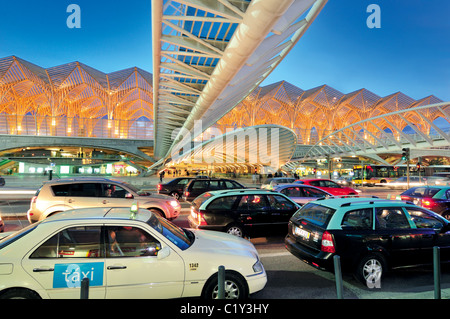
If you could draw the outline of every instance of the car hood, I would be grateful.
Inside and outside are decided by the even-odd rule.
[[[170,200],[174,198],[172,197],[167,195],[154,193],[149,194],[151,195],[139,195],[135,197],[135,199],[144,200],[161,199]]]
[[[258,254],[253,244],[249,241],[245,239],[232,235],[218,231],[198,230],[191,229],[195,235],[195,241],[191,247],[198,250],[210,253],[231,254],[237,254],[241,255],[254,256]]]

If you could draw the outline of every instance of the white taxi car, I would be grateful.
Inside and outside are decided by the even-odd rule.
[[[243,298],[264,288],[267,281],[266,273],[253,244],[248,241],[228,234],[211,231],[182,229],[163,218],[145,209],[132,211],[128,208],[88,208],[63,212],[31,225],[0,240],[0,298],[67,298],[80,299],[81,280],[89,278],[89,298],[171,298],[200,296],[206,298],[216,298],[218,293],[218,269],[222,264],[225,268],[225,297],[230,298]]]

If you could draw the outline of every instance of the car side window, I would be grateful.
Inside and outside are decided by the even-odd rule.
[[[341,226],[365,230],[373,229],[373,211],[372,207],[367,209],[359,209],[350,211],[345,214],[342,220]]]
[[[100,193],[100,184],[96,183],[76,183],[74,184],[69,184],[69,191],[68,196],[75,197],[99,197]]]
[[[330,181],[325,181],[325,186],[328,187],[336,188],[340,188],[342,187],[338,184],[334,182]]]
[[[267,195],[268,199],[272,208],[272,209],[279,210],[292,210],[296,208],[294,204],[284,197],[279,195]]]
[[[302,197],[302,195],[299,187],[288,187],[282,190],[281,189],[281,193],[289,197]]]
[[[185,185],[191,180],[189,179],[183,178],[185,179],[180,179],[177,183],[177,185]]]
[[[103,257],[103,251],[101,243],[101,226],[80,226],[66,229],[53,236],[32,253],[31,258],[92,258]]]
[[[212,201],[207,207],[208,210],[216,209],[225,210],[230,210],[232,209],[237,198],[237,196],[223,196]]]
[[[410,228],[409,223],[405,214],[401,208],[393,207],[383,207],[381,208],[376,208],[377,229],[405,229]]]
[[[116,226],[108,226],[106,232],[107,236],[106,241],[106,258],[127,257],[156,256],[158,251],[161,249],[161,244],[151,235],[147,232],[139,228],[134,227]]]
[[[269,205],[264,195],[245,195],[241,197],[238,207],[239,210],[268,210],[270,206]]]
[[[321,186],[321,185],[320,181],[313,181],[309,183],[313,186]]]
[[[221,181],[210,181],[210,188],[208,189],[213,190],[218,190],[222,189],[221,184],[222,184]]]
[[[69,192],[69,184],[65,184],[67,185],[55,185],[51,186],[52,190],[54,194],[54,196],[59,197],[63,197],[68,196]]]
[[[194,182],[192,186],[192,190],[201,189],[207,189],[208,187],[209,181],[198,181],[198,180]]]
[[[303,194],[304,192],[304,197],[323,197],[327,195],[328,194],[318,189],[306,187],[304,187],[303,189],[302,187]]]
[[[413,207],[405,207],[408,212],[417,228],[429,228],[437,230],[439,230],[443,228],[444,224],[439,220],[433,216],[419,209],[417,209]]]
[[[113,184],[103,184],[103,186],[102,197],[121,198],[125,198],[125,195],[129,192],[123,188],[117,185]]]

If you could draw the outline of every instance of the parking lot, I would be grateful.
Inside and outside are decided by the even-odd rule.
[[[252,298],[265,299],[336,299],[336,286],[334,274],[315,269],[302,262],[287,251],[284,246],[284,236],[273,236],[254,238],[248,238],[257,249],[268,276],[268,282],[264,290],[252,295]],[[429,268],[413,269],[391,272],[382,280],[381,287],[369,289],[356,280],[352,275],[344,274],[343,278],[344,282],[343,298],[348,299],[414,299],[418,298],[433,299],[433,271]],[[26,218],[26,212],[29,207],[30,194],[23,194],[15,196],[10,194],[0,194],[0,209],[5,221],[6,231],[12,231],[20,229],[29,224]],[[390,195],[402,192],[376,187],[370,188],[360,188],[363,196],[377,196],[384,198]],[[187,219],[190,212],[190,205],[185,202],[181,202],[182,209],[179,217],[172,222],[182,227],[189,227]],[[446,288],[450,288],[450,276],[447,270],[444,266],[442,276],[442,298],[450,297],[446,292]],[[16,186],[16,191],[25,187]],[[151,184],[146,187],[151,188]],[[4,191],[9,189],[4,187]]]

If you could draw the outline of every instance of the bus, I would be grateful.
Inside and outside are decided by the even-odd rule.
[[[378,165],[366,164],[364,165],[354,165],[353,170],[353,184],[357,185],[374,186],[378,183],[387,183],[400,177],[407,175],[407,165]]]

